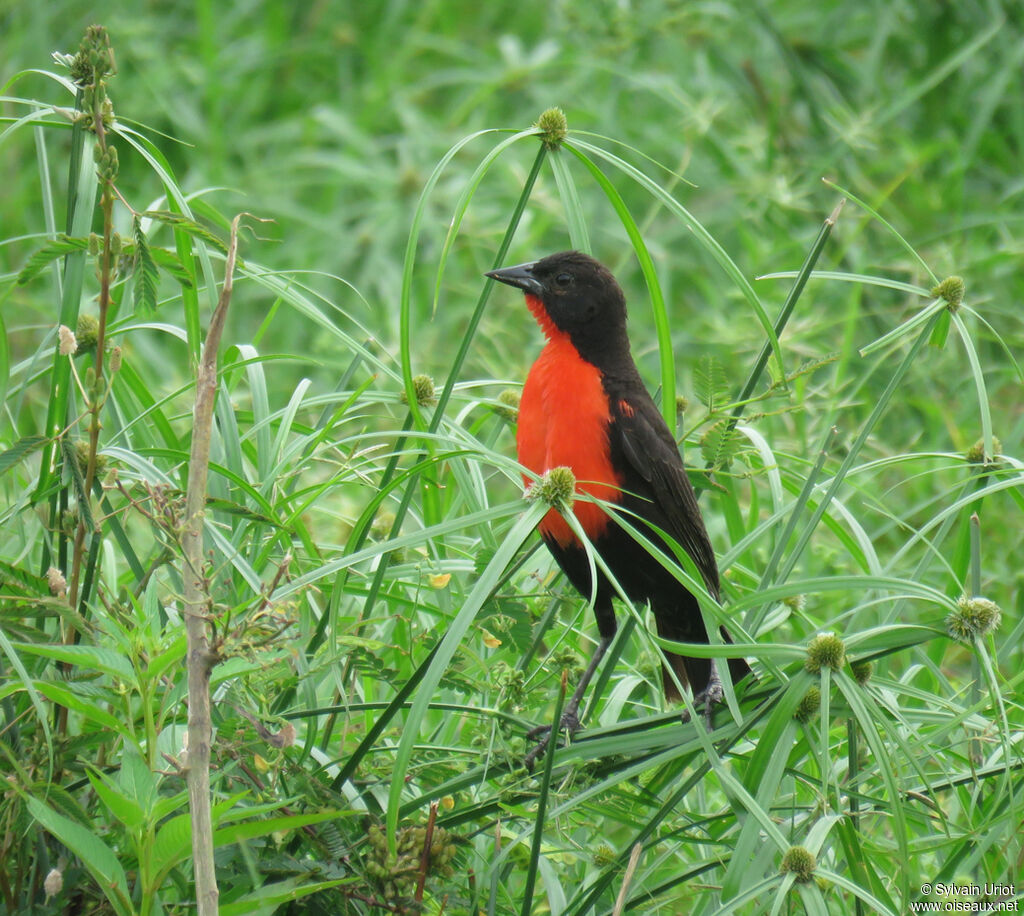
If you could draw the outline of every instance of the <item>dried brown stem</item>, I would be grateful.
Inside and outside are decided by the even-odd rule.
[[[626,902],[626,898],[636,870],[642,850],[642,845],[638,843],[632,848],[629,861],[623,877],[623,881],[614,907],[612,916],[621,916]]]
[[[434,829],[438,808],[438,804],[435,800],[430,806],[427,824],[425,829],[424,844],[420,864],[418,881],[414,899],[417,904],[422,903],[427,875],[429,868]]]
[[[182,534],[184,605],[187,642],[188,702],[188,782],[192,828],[194,874],[198,916],[217,916],[219,895],[215,874],[210,782],[210,762],[212,727],[209,683],[211,671],[218,659],[210,647],[209,612],[212,601],[204,571],[203,526],[217,381],[218,350],[231,298],[236,257],[239,214],[232,222],[225,268],[225,277],[217,306],[211,319],[197,374],[184,528]]]

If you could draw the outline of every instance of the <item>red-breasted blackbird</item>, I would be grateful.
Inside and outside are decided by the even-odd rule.
[[[532,262],[489,272],[489,277],[522,290],[530,310],[546,337],[546,344],[529,373],[520,401],[517,434],[519,463],[538,475],[561,465],[573,469],[578,490],[617,505],[625,517],[669,557],[674,556],[655,529],[668,533],[693,559],[711,595],[719,597],[718,568],[693,489],[685,471],[675,439],[647,391],[631,356],[624,294],[610,271],[588,255],[569,250]],[[696,599],[667,569],[597,504],[577,499],[572,509],[588,537],[631,600],[650,603],[660,636],[674,641],[708,643],[708,636]],[[590,566],[585,549],[558,511],[551,509],[538,526],[543,539],[568,579],[585,596],[592,594]],[[594,606],[600,637],[599,645],[563,716],[563,727],[578,728],[578,707],[588,683],[617,629],[612,601],[616,591],[599,570]],[[669,652],[664,656],[678,679],[708,711],[722,696],[721,682],[713,660],[685,657]],[[734,683],[750,671],[745,659],[728,659]],[[679,690],[666,668],[663,679],[666,698],[679,699]]]

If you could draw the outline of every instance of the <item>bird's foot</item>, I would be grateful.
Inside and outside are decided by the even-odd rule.
[[[714,709],[725,697],[724,689],[716,668],[712,664],[711,675],[707,684],[699,693],[694,696],[694,706],[699,709],[703,708],[705,724],[709,731],[713,730]],[[684,722],[690,720],[688,711],[684,716]]]
[[[528,752],[524,760],[527,769],[532,772],[536,760],[544,754],[550,743],[553,732],[552,725],[539,725],[527,732],[526,739],[537,741],[536,745]],[[562,714],[559,724],[558,731],[567,731],[570,736],[580,729],[581,724],[578,717],[578,708],[569,708]]]

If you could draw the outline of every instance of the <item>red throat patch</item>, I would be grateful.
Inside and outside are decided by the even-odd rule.
[[[610,412],[599,369],[581,357],[567,334],[556,327],[539,299],[527,294],[527,304],[547,338],[547,344],[528,374],[520,403],[517,436],[518,458],[521,464],[538,474],[559,466],[571,467],[577,481],[577,490],[607,501],[618,501],[621,495],[621,479],[611,463],[608,439]],[[609,522],[607,514],[592,502],[576,501],[573,511],[591,541],[603,533]],[[538,525],[541,533],[564,547],[579,541],[558,511],[553,508]]]

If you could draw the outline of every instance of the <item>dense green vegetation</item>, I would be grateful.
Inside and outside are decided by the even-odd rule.
[[[181,539],[197,358],[223,282],[229,222],[245,210],[221,372],[205,525],[214,667],[213,796],[221,913],[905,913],[913,900],[949,900],[939,885],[1023,884],[1022,680],[1022,302],[1023,14],[1015,2],[719,3],[313,3],[86,4],[65,0],[2,8],[0,252],[0,489],[0,913],[194,913],[188,806]],[[558,576],[532,530],[546,506],[525,500],[514,456],[515,395],[541,338],[517,295],[483,282],[483,271],[571,246],[588,249],[612,268],[628,293],[635,358],[678,430],[724,574],[724,602],[704,614],[726,620],[759,675],[718,711],[713,732],[663,707],[657,646],[645,608],[620,608],[621,629],[577,737],[526,772],[527,730],[556,716],[563,673],[575,676],[596,642],[590,610]],[[113,108],[99,132],[68,66],[93,18],[108,27],[118,70],[106,82]],[[531,126],[553,105],[566,112],[567,138]],[[735,432],[727,424],[749,379],[755,382]],[[77,353],[61,355],[60,324],[77,333]]]

